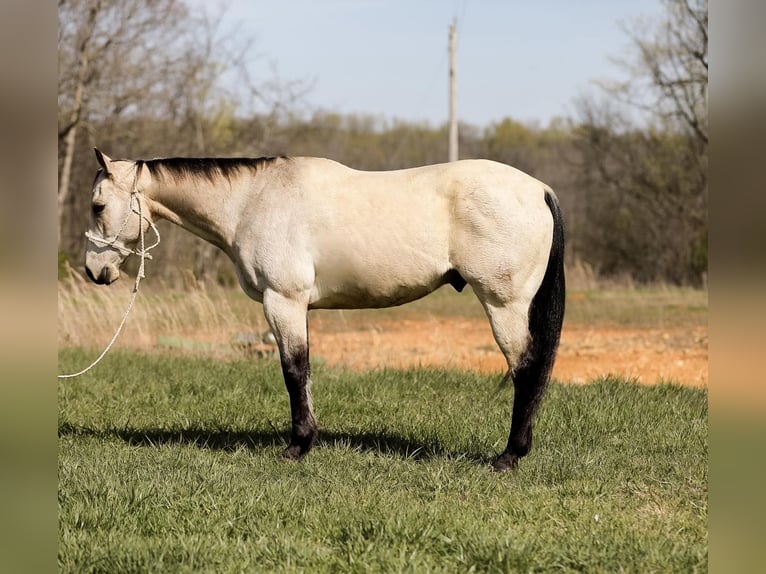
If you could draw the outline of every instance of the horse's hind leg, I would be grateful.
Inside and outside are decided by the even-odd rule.
[[[530,342],[528,324],[529,300],[496,305],[484,301],[484,306],[490,321],[494,337],[505,357],[508,364],[508,371],[505,376],[504,382],[511,378],[515,387],[511,428],[507,445],[504,451],[492,465],[497,471],[504,471],[516,466],[518,459],[526,455],[530,450],[532,441],[532,421],[544,392],[548,376],[540,377],[530,366],[527,359]]]
[[[317,426],[312,403],[307,320],[307,306],[305,302],[288,298],[274,291],[268,290],[264,294],[263,302],[266,318],[278,344],[283,374],[290,400],[292,426],[290,444],[282,453],[284,457],[295,460],[302,458],[312,447],[317,435]]]

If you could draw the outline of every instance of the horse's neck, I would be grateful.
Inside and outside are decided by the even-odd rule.
[[[157,217],[169,220],[209,242],[227,251],[232,245],[239,220],[239,206],[243,185],[231,185],[227,182],[217,183],[199,179],[192,182],[170,183],[158,183],[152,187],[149,199],[152,204],[152,211]]]

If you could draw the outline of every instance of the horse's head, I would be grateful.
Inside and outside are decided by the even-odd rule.
[[[95,151],[100,167],[93,186],[91,202],[91,218],[89,230],[86,234],[87,241],[85,267],[88,278],[99,284],[110,284],[119,278],[121,266],[129,254],[135,253],[142,235],[151,223],[149,210],[144,197],[138,190],[141,173],[140,164],[132,161],[112,160],[97,149]]]

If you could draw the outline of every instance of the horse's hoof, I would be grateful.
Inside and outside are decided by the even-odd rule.
[[[504,472],[515,469],[518,463],[518,456],[514,454],[508,453],[503,453],[493,462],[492,467],[494,471],[499,472]]]
[[[281,452],[281,456],[282,458],[293,461],[299,461],[303,458],[307,451],[302,450],[300,446],[296,445],[291,445]]]

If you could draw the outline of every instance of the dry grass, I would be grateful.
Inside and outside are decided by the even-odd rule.
[[[268,330],[261,305],[254,302],[237,288],[207,287],[190,282],[183,288],[172,288],[152,280],[151,271],[144,283],[116,348],[203,355],[216,358],[236,357],[273,352],[275,347],[261,343]],[[570,281],[565,328],[584,327],[649,330],[705,327],[707,319],[707,291],[660,286],[650,288],[618,287],[612,284],[599,284],[586,268],[567,270],[576,280]],[[336,311],[313,311],[310,319],[315,334],[364,334],[380,331],[385,325],[406,324],[414,337],[413,322],[426,331],[422,338],[441,325],[453,326],[467,320],[480,321],[482,332],[489,336],[484,311],[468,288],[460,295],[449,287],[443,287],[431,295],[410,304],[385,310]],[[101,350],[111,338],[121,319],[130,298],[133,281],[126,278],[109,287],[94,285],[75,272],[58,282],[58,344],[60,348],[73,347]],[[489,338],[487,343],[494,352],[495,346]],[[374,340],[371,348],[379,348]]]
[[[219,288],[199,288],[187,290],[172,290],[145,280],[141,285],[139,294],[119,340],[119,347],[148,349],[168,347],[205,349],[214,355],[233,352],[234,348],[231,343],[238,334],[252,333],[259,334],[268,330],[261,306],[254,303],[243,294]],[[132,292],[133,281],[120,281],[107,288],[95,285],[76,274],[58,283],[58,347],[79,347],[92,348],[103,347],[109,341],[122,318]],[[197,346],[184,344],[196,341]]]

